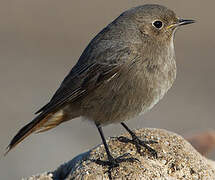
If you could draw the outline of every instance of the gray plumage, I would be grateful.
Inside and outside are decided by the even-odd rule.
[[[157,5],[144,5],[127,10],[101,31],[88,45],[71,71],[64,80],[49,103],[38,111],[39,115],[30,123],[20,130],[10,143],[9,150],[34,131],[45,131],[54,127],[65,121],[81,116],[102,125],[124,121],[132,118],[151,109],[164,95],[172,85],[176,77],[176,66],[173,39],[176,28],[180,25],[179,21],[174,12],[163,6]],[[163,23],[161,28],[156,28],[155,20]]]

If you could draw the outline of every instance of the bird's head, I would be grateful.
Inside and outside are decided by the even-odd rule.
[[[176,30],[177,29],[183,25],[185,25],[190,24],[196,22],[193,20],[189,20],[178,18],[175,13],[175,12],[163,6],[154,4],[147,4],[149,5],[138,6],[140,7],[133,8],[130,10],[128,12],[133,20],[134,20],[142,34],[151,37],[152,39],[156,39],[158,41],[165,41],[172,38],[173,37]]]

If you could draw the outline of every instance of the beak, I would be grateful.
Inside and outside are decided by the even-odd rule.
[[[177,27],[189,24],[195,23],[197,21],[193,20],[179,19],[178,18],[178,22],[174,24],[169,25],[167,28],[168,29],[173,28],[177,28]]]
[[[197,21],[193,20],[189,20],[183,19],[179,19],[178,22],[178,24],[176,25],[180,26],[194,23]]]

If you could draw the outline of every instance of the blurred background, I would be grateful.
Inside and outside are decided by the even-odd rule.
[[[213,129],[215,125],[214,119],[215,115],[215,82],[215,61],[214,54],[215,40],[214,36],[215,30],[214,11],[215,1],[185,0],[142,1],[138,0],[93,0],[89,1],[83,0],[21,0],[17,1],[7,0],[0,0],[0,117],[0,152],[3,153],[10,140],[20,128],[34,118],[34,112],[47,103],[66,75],[78,59],[84,49],[91,39],[105,26],[115,18],[123,11],[131,7],[148,3],[157,3],[165,5],[174,10],[179,17],[196,19],[197,23],[180,29],[176,35],[175,44],[178,72],[177,79],[173,87],[161,102],[149,113],[127,123],[132,128],[139,128],[148,127],[163,128],[184,135]],[[102,142],[96,128],[91,123],[78,119],[66,123],[50,131],[31,136],[0,160],[0,171],[1,179],[12,180],[55,169],[59,165],[71,159],[78,154],[85,151]],[[105,127],[104,131],[106,136],[118,135],[125,132],[118,124]],[[213,153],[209,157],[214,158]]]

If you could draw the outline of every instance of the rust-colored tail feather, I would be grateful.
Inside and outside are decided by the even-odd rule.
[[[32,133],[40,128],[49,118],[49,116],[52,114],[41,113],[41,114],[36,117],[36,118],[19,130],[19,131],[14,137],[11,141],[7,148],[5,154],[4,152],[4,156],[8,154],[7,153],[23,140]]]

